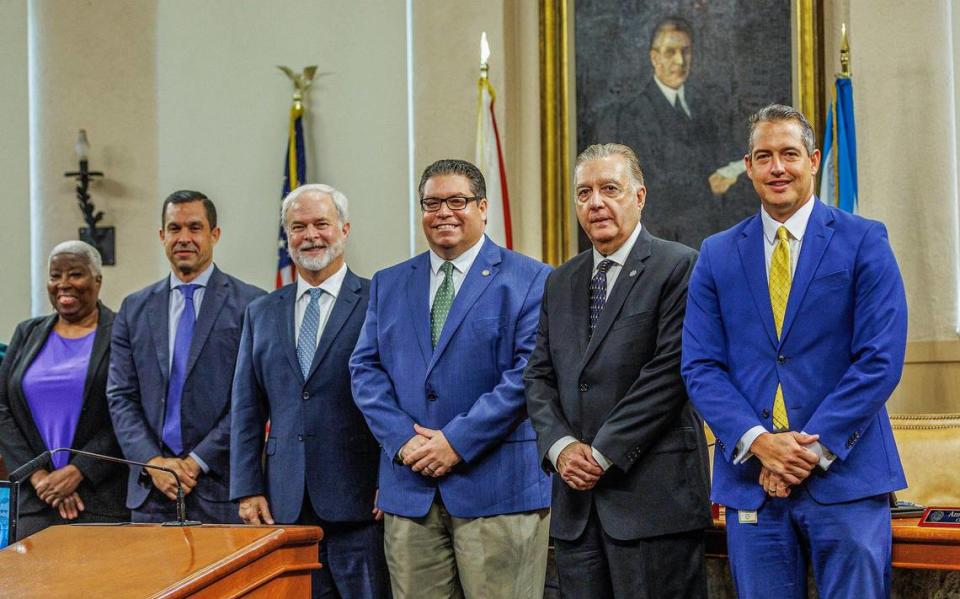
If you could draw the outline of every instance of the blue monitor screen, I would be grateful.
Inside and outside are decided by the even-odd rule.
[[[0,482],[0,548],[5,547],[8,543],[10,534],[11,514],[11,488],[8,482]]]

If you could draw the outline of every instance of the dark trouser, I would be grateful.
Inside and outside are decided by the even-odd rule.
[[[560,594],[564,599],[667,599],[671,598],[688,599],[706,598],[707,592],[704,550],[704,531],[698,531],[627,541],[615,540],[605,533],[594,508],[582,535],[575,541],[554,540],[554,544]]]
[[[71,520],[66,520],[60,517],[58,510],[50,507],[39,512],[20,515],[18,519],[17,538],[19,540],[36,533],[48,527],[57,525],[103,523],[120,523],[129,522],[129,518],[94,514],[87,511],[80,512],[78,518]]]
[[[305,496],[301,513],[296,524],[319,526],[325,531],[319,546],[319,560],[323,567],[313,573],[313,599],[385,599],[390,598],[389,575],[384,555],[383,524],[372,519],[367,522],[329,522],[320,519],[314,511],[309,497]]]
[[[203,499],[195,492],[191,492],[185,498],[186,520],[199,521],[203,524],[240,524],[238,506],[232,502],[214,502]],[[177,520],[176,502],[168,498],[153,486],[145,502],[131,513],[131,521],[139,523],[160,523]]]
[[[774,597],[778,599],[807,599],[807,564],[811,563],[819,597],[854,597],[864,599],[889,597],[891,592],[891,559],[892,533],[888,498],[885,494],[841,504],[821,504],[816,502],[804,488],[798,488],[785,499],[768,498],[756,513],[756,523],[740,523],[738,510],[727,509],[726,522],[730,564],[738,596],[744,599]]]

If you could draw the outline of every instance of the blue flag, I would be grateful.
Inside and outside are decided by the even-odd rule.
[[[821,200],[848,212],[855,212],[858,201],[858,191],[855,124],[852,80],[845,76],[837,76],[835,87],[835,101],[829,106],[824,134],[824,147],[821,167],[820,194]]]

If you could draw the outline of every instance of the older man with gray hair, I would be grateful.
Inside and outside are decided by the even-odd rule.
[[[369,281],[354,274],[345,265],[344,250],[350,230],[347,197],[329,185],[309,184],[295,189],[284,199],[280,213],[297,273],[296,281],[250,304],[245,319],[233,389],[231,431],[231,498],[239,503],[239,517],[247,524],[297,523],[323,526],[325,533],[318,556],[324,567],[314,574],[313,597],[373,598],[389,596],[387,571],[383,550],[382,516],[374,507],[378,469],[379,448],[351,397],[348,361],[362,326],[369,296]],[[264,426],[269,418],[272,426],[264,448]],[[266,462],[260,462],[265,448]]]

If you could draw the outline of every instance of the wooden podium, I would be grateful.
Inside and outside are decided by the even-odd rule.
[[[148,524],[121,525],[76,525],[51,527],[0,551],[0,598],[28,597],[195,598],[271,597],[310,598],[311,572],[318,568],[318,546],[323,531],[317,526],[244,526],[210,525],[179,528]]]

